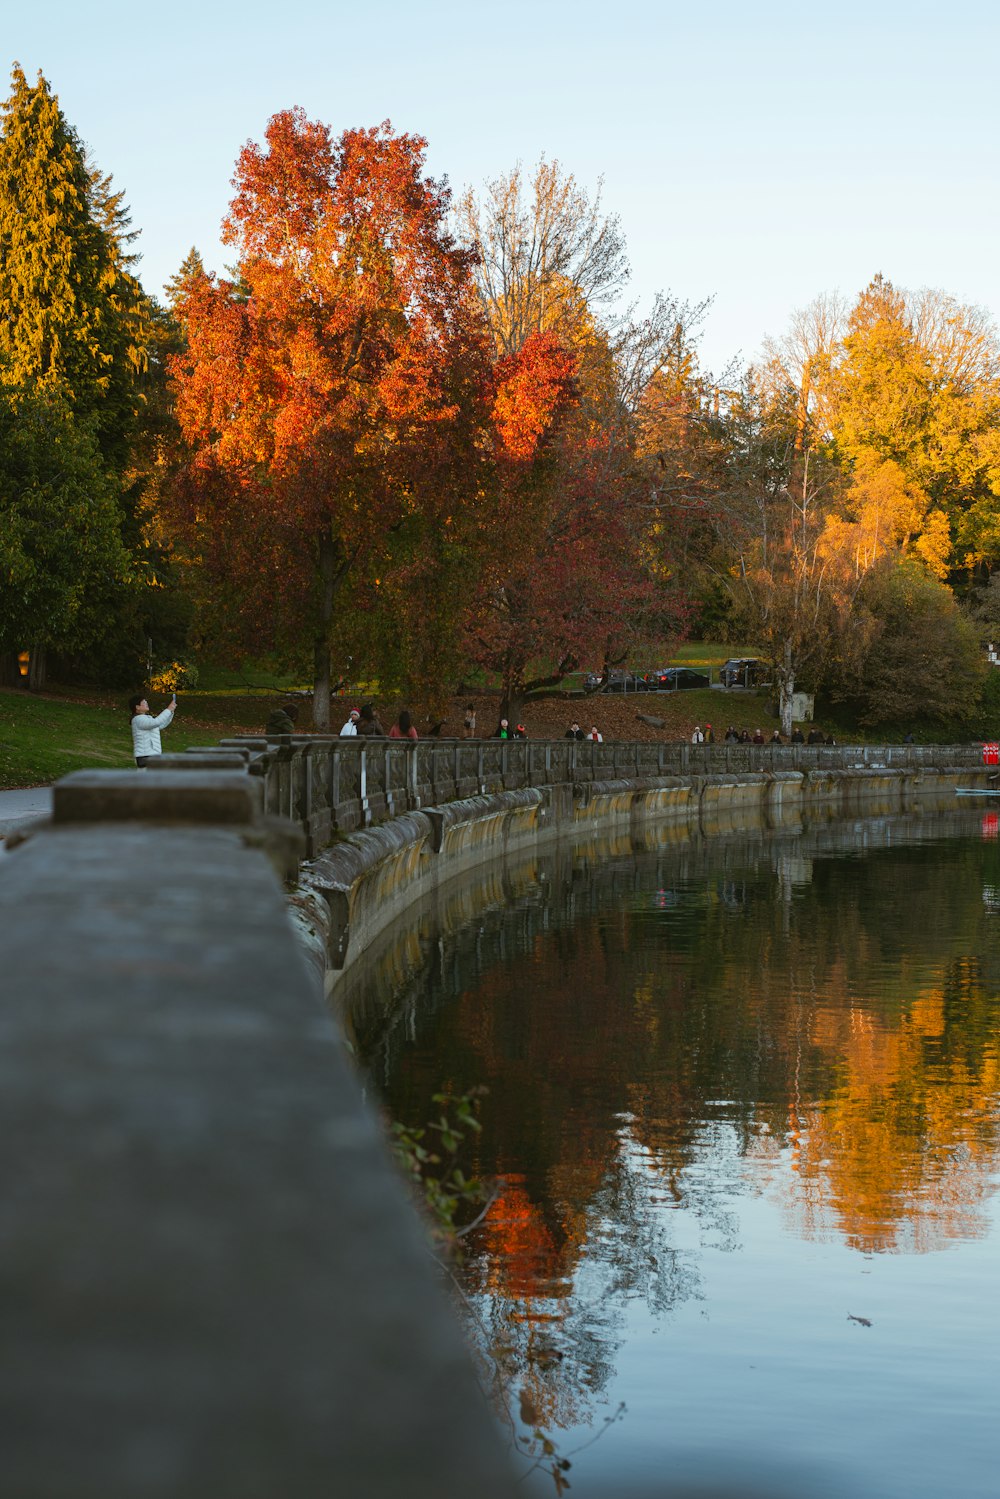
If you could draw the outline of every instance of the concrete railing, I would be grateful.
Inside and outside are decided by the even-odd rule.
[[[291,926],[280,876],[294,871],[304,840],[294,828],[263,813],[265,782],[223,754],[156,772],[77,772],[54,786],[52,819],[21,831],[0,866],[0,1144],[4,1186],[0,1217],[0,1275],[6,1300],[0,1366],[3,1493],[45,1499],[326,1499],[337,1493],[374,1499],[433,1499],[466,1493],[508,1499],[516,1492],[508,1459],[385,1142]]]
[[[211,753],[237,752],[247,758],[250,773],[264,777],[266,811],[288,817],[303,829],[310,857],[326,846],[335,834],[347,834],[411,810],[504,791],[631,779],[870,769],[902,772],[946,768],[974,769],[983,763],[980,744],[954,746],[698,745],[670,742],[603,742],[567,740],[424,740],[409,744],[403,741],[298,735],[269,740],[248,735],[224,740]]]

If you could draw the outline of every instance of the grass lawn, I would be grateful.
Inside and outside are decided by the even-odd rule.
[[[59,689],[58,693],[35,694],[16,689],[0,690],[0,790],[47,784],[75,770],[87,768],[124,768],[134,765],[126,695],[93,693],[78,689]],[[171,727],[163,732],[164,752],[180,751],[190,746],[212,744],[229,735],[261,730],[273,698],[267,696],[192,693],[180,696],[178,713]],[[152,700],[152,711],[159,712],[168,700],[166,696]]]

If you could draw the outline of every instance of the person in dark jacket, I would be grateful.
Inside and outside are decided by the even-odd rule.
[[[292,701],[287,701],[272,710],[267,719],[265,732],[268,737],[294,733],[298,714],[298,705]]]
[[[370,737],[386,737],[386,732],[372,704],[368,703],[361,707],[357,728],[357,736]]]

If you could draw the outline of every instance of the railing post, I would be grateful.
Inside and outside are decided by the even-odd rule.
[[[408,782],[407,791],[407,802],[410,809],[419,809],[418,780],[418,754],[415,748],[407,753],[405,762]]]
[[[331,810],[331,824],[336,825],[336,810],[340,802],[341,766],[340,742],[330,748],[328,791]]]
[[[304,747],[303,752],[304,757],[303,814],[303,822],[307,830],[311,830],[314,803],[313,788],[314,766],[314,757],[320,747],[311,744]]]
[[[371,814],[368,799],[367,770],[368,772],[367,761],[368,747],[366,743],[360,751],[359,784],[359,796],[361,811],[361,818],[362,826],[366,827],[371,824]]]

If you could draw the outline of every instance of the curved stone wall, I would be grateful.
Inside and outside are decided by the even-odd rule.
[[[379,826],[351,833],[303,865],[291,907],[312,960],[332,988],[340,971],[405,912],[455,881],[481,876],[484,869],[535,849],[553,837],[589,838],[602,833],[634,834],[638,828],[665,824],[683,835],[713,836],[750,827],[793,830],[805,823],[843,817],[887,815],[919,809],[941,810],[953,807],[957,787],[986,789],[988,772],[982,768],[849,768],[586,781],[575,785],[553,785],[465,798],[437,807],[404,814]]]

